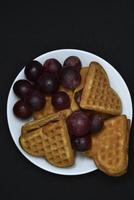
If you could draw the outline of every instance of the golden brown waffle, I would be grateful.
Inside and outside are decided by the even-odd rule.
[[[44,108],[40,110],[33,113],[33,118],[36,119],[41,119],[41,118],[46,116],[50,114],[52,114],[56,112],[52,104],[51,103],[51,97],[50,96],[46,96],[46,103],[44,107],[42,107]]]
[[[42,128],[38,128],[38,129],[31,131],[26,134],[22,134],[19,139],[19,142],[21,146],[25,151],[31,155],[36,156],[45,156],[45,151],[43,143],[43,139]]]
[[[34,120],[27,123],[23,126],[22,127],[21,133],[23,134],[27,134],[27,133],[32,131],[36,129],[38,129],[51,122],[60,120],[61,119],[65,119],[71,114],[71,110],[70,109],[67,109],[60,111],[53,114],[47,115],[47,116],[40,119]]]
[[[45,157],[48,161],[50,163],[55,166],[60,167],[67,167],[73,165],[74,161],[74,153],[72,149],[70,140],[66,124],[65,120],[59,120],[58,122],[47,124],[47,125],[43,127],[44,137],[43,141],[44,145],[45,153]]]
[[[127,169],[128,163],[128,148],[129,132],[128,123],[127,119],[125,115],[121,115],[121,116],[114,117],[105,121],[103,130],[96,134],[92,135],[92,146],[90,150],[88,150],[85,154],[89,157],[93,158],[98,168],[107,174],[113,176],[119,176],[125,173]]]
[[[37,121],[35,127],[37,127],[35,130],[29,128],[29,132],[22,132],[21,137],[20,135],[19,141],[21,146],[25,151],[31,155],[36,156],[41,156],[47,159],[48,161],[49,162],[55,166],[61,167],[65,167],[70,166],[74,163],[74,154],[72,149],[70,140],[68,132],[66,125],[65,119],[61,119],[64,117],[58,119],[58,121],[49,121],[49,123],[39,124],[38,127],[37,126]],[[35,120],[38,121],[40,120]],[[24,126],[23,129],[24,131]]]
[[[94,62],[91,62],[86,78],[85,85],[82,94],[81,98],[80,107],[84,108],[85,109],[94,110],[100,112],[109,113],[107,114],[117,115],[121,114],[122,109],[120,97],[117,94],[110,86],[110,85],[107,74],[106,73],[102,66],[98,63]]]
[[[71,103],[71,110],[74,111],[81,109],[80,108],[78,104],[77,104],[75,100],[75,96],[76,92],[78,92],[84,88],[86,76],[88,71],[88,67],[83,67],[80,72],[81,76],[81,82],[79,86],[74,90]]]

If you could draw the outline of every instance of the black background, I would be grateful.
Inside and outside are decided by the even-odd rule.
[[[134,7],[130,1],[120,3],[99,1],[91,1],[87,4],[83,1],[71,3],[52,1],[41,3],[37,1],[34,3],[28,2],[26,3],[7,1],[0,8],[0,83],[1,101],[0,106],[1,120],[0,124],[1,128],[0,137],[0,199],[25,199],[29,198],[33,199],[37,199],[41,198],[46,199],[69,199],[73,198],[80,199],[107,199],[112,200],[120,199],[124,200],[129,199],[134,199],[134,160],[133,156],[134,150],[134,138],[131,131],[129,154],[129,164],[128,173],[118,178],[109,177],[98,170],[85,175],[71,177],[56,175],[42,170],[30,163],[27,159],[22,156],[15,146],[11,138],[8,128],[6,118],[6,104],[8,92],[12,82],[18,73],[26,63],[41,54],[55,49],[68,48],[75,48],[88,51],[96,54],[102,57],[113,65],[121,74],[127,83],[132,96],[134,95],[133,84],[133,69],[134,47]]]

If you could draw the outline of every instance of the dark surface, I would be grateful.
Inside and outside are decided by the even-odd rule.
[[[114,178],[107,176],[98,170],[92,173],[80,176],[68,177],[51,174],[36,167],[25,158],[21,154],[15,146],[10,135],[7,125],[6,118],[6,104],[8,92],[13,80],[25,64],[41,54],[51,50],[63,48],[75,48],[88,51],[96,54],[102,57],[113,65],[121,74],[126,81],[132,95],[134,95],[133,85],[134,81],[133,75],[134,43],[134,6],[130,3],[114,3],[98,1],[99,3],[92,2],[88,5],[81,1],[81,3],[59,3],[50,3],[39,4],[37,0],[35,4],[28,3],[24,4],[20,3],[16,4],[10,1],[10,4],[6,2],[0,6],[0,48],[1,52],[0,57],[0,62],[1,76],[0,80],[1,102],[0,107],[1,119],[0,156],[1,154],[0,165],[0,199],[55,199],[92,199],[127,200],[125,199],[134,200],[134,139],[132,130],[130,138],[129,166],[127,174],[118,178]]]

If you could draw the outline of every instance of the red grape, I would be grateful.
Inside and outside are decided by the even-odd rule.
[[[64,87],[68,89],[73,89],[71,90],[75,89],[78,85],[80,85],[81,80],[81,76],[79,72],[76,71],[69,68],[66,68],[62,70],[62,76],[61,83]]]
[[[77,92],[76,91],[74,98],[77,104],[79,105],[81,100],[82,90],[81,90]]]
[[[30,106],[33,111],[37,111],[42,109],[44,106],[46,102],[45,99],[44,95],[43,95],[38,91],[36,90],[32,92],[28,95],[30,96],[27,96],[26,101]]]
[[[80,72],[80,70],[82,66],[80,59],[76,56],[71,56],[67,58],[64,62],[63,66],[64,68],[67,67],[71,67],[75,70],[79,72]]]
[[[28,118],[32,115],[32,111],[29,105],[25,102],[21,100],[18,101],[14,104],[13,111],[16,117],[17,116],[19,118],[23,119],[27,119]]]
[[[83,152],[83,151],[87,151],[91,146],[91,137],[89,136],[83,136],[85,137],[75,138],[76,137],[72,138],[72,145],[75,150]]]
[[[33,82],[36,82],[40,75],[42,74],[43,70],[42,64],[35,60],[33,60],[33,61],[26,65],[24,73],[25,73],[27,79]]]
[[[52,96],[52,105],[58,110],[60,110],[65,109],[70,107],[70,98],[68,94],[62,91],[60,91],[56,93]]]
[[[80,111],[76,111],[74,112],[67,118],[67,122],[68,128],[70,135],[77,137],[81,137],[87,135],[90,131],[91,127],[91,123],[88,117],[84,112]]]
[[[26,81],[28,80],[21,79],[21,80],[16,81],[13,87],[13,90],[15,94],[19,97],[23,99],[32,91],[33,87],[30,82]]]
[[[53,58],[49,59],[47,59],[44,63],[43,67],[45,72],[55,73],[59,73],[61,71],[62,67],[62,66],[59,61]]]
[[[97,114],[93,114],[95,115],[91,116],[91,132],[94,133],[98,132],[99,131],[103,128],[104,122],[101,116],[102,115]]]
[[[37,82],[39,90],[48,95],[50,95],[57,91],[59,87],[59,81],[56,75],[52,73],[45,73],[41,76],[40,76]]]

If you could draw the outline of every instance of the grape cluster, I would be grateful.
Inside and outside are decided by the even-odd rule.
[[[32,61],[26,65],[24,72],[26,79],[19,80],[14,83],[13,88],[14,93],[21,99],[17,102],[16,102],[13,108],[13,112],[18,118],[25,119],[29,118],[35,110],[36,111],[41,110],[45,105],[46,102],[45,97],[47,95],[52,96],[52,103],[56,110],[60,110],[65,109],[70,107],[70,99],[67,93],[63,92],[58,92],[58,91],[60,84],[64,87],[68,89],[74,89],[80,84],[81,80],[80,72],[81,66],[81,62],[79,58],[75,56],[69,56],[64,62],[63,67],[60,62],[54,58],[47,59],[43,64],[43,65],[39,62],[35,60]]]

